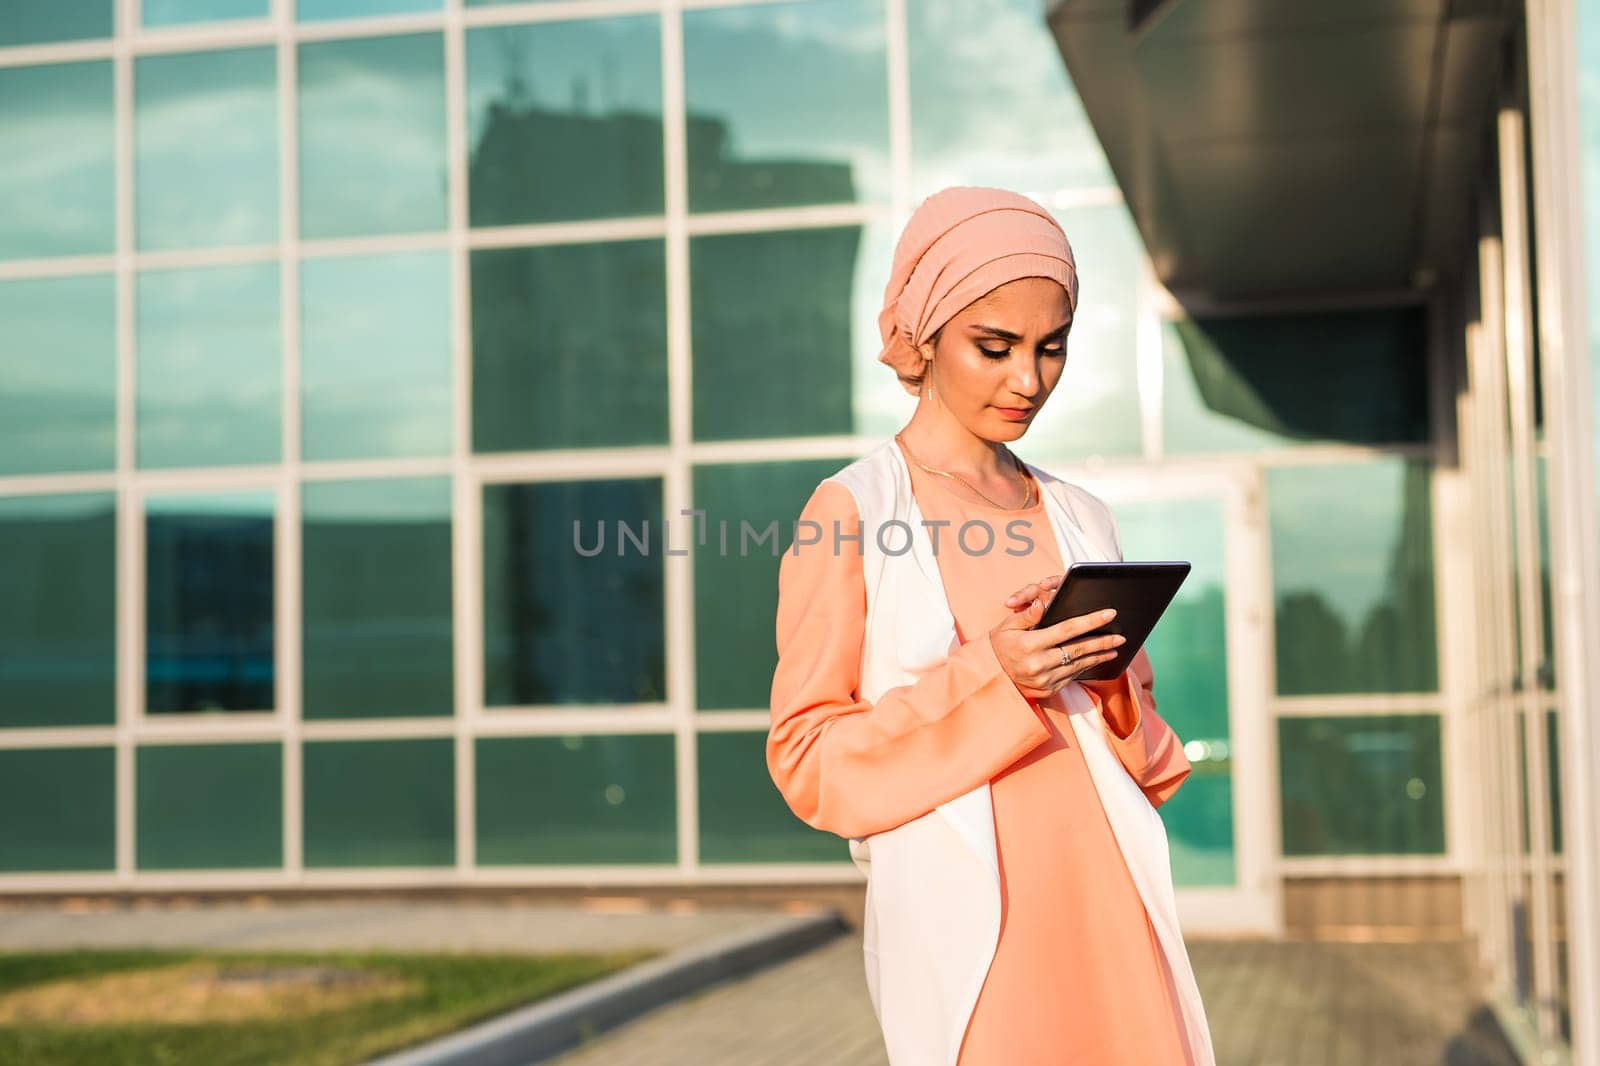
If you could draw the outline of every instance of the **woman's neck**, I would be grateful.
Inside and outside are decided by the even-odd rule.
[[[993,441],[975,435],[946,413],[932,411],[920,406],[900,433],[902,439],[920,462],[944,471],[979,478],[992,478],[998,481],[1015,480],[1015,467],[1009,450],[1003,442]]]

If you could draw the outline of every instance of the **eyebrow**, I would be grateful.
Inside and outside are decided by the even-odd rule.
[[[1017,342],[1022,339],[1021,335],[993,326],[974,324],[970,328],[975,331],[1013,342]],[[1044,339],[1049,339],[1066,332],[1072,324],[1069,320],[1044,335]]]

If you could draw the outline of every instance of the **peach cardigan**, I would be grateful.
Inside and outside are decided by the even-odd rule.
[[[988,777],[928,811],[907,811],[905,821],[883,832],[850,825],[847,813],[827,827],[848,836],[851,859],[867,878],[864,942],[867,984],[893,1066],[955,1066],[966,1029],[997,946],[1001,916],[1000,875]],[[850,489],[861,518],[867,616],[861,661],[860,699],[873,704],[888,689],[909,684],[962,648],[903,457],[891,438],[830,477]],[[1160,817],[1113,750],[1088,690],[1075,681],[1061,693],[1076,712],[1070,720],[1119,848],[1145,906],[1171,974],[1193,1063],[1215,1066],[1206,1017],[1179,928],[1165,829]],[[1121,558],[1114,518],[1104,503],[1085,490],[1027,463],[1039,484],[1062,561]],[[804,758],[812,738],[775,723],[768,741],[768,759],[775,781],[795,781],[795,762]],[[973,766],[1005,765],[1023,751],[974,751]],[[1016,745],[1003,729],[974,730],[972,743],[980,749],[988,736]],[[1128,671],[1128,698],[1138,701],[1139,682]],[[971,641],[967,653],[983,655],[987,641]],[[804,797],[785,796],[803,818]],[[937,939],[923,935],[928,928],[944,931]]]

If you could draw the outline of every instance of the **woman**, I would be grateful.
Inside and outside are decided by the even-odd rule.
[[[1210,1035],[1177,924],[1165,833],[1156,810],[1190,773],[1180,742],[1155,711],[1150,665],[1142,650],[1115,681],[1083,680],[1082,672],[1111,658],[1121,637],[1087,636],[1106,620],[1094,614],[1033,631],[1070,561],[1121,557],[1111,512],[1096,496],[1015,457],[1006,445],[1022,436],[1061,378],[1079,283],[1070,244],[1050,213],[1026,197],[1000,189],[955,187],[930,196],[913,214],[898,243],[880,322],[883,360],[920,400],[904,430],[820,483],[802,510],[794,544],[781,564],[767,766],[791,809],[811,826],[845,837],[868,882],[864,930],[867,982],[893,1066],[1211,1066]]]

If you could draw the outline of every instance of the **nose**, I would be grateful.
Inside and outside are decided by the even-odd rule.
[[[1032,397],[1037,390],[1039,380],[1038,367],[1038,355],[1030,353],[1022,358],[1014,361],[1015,370],[1011,382],[1013,389],[1021,396]]]

